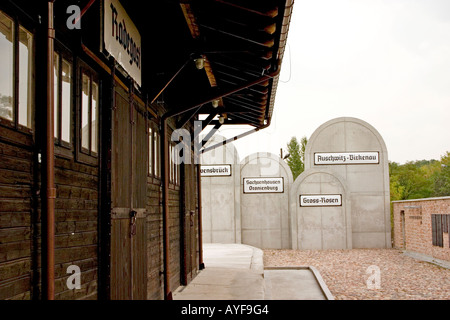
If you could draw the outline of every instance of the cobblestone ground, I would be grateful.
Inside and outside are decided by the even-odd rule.
[[[354,249],[350,250],[264,250],[264,266],[291,266],[308,265],[313,266],[317,269],[336,300],[450,300],[450,270],[427,262],[420,261],[405,255],[401,251],[394,249]],[[377,268],[369,266],[378,266],[380,273],[379,289],[375,288],[376,282],[369,282],[372,287],[367,287],[369,278],[375,280]]]

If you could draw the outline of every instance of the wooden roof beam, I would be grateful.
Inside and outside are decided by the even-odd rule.
[[[247,90],[251,92],[256,93],[260,95],[267,95],[269,91],[270,90],[266,87],[265,86],[263,90],[261,87],[260,89],[258,85],[253,85],[242,90],[242,92],[246,92],[244,91]],[[223,78],[219,80],[224,83],[230,84],[233,86],[237,86],[242,82],[238,82],[232,81],[228,79],[223,79]]]
[[[192,10],[191,5],[187,2],[181,2],[180,5],[184,16],[190,31],[193,38],[196,39],[200,36],[200,31],[197,22],[196,18]],[[210,83],[211,87],[217,87],[217,82],[210,64],[208,57],[204,56],[205,59],[204,64],[204,68],[207,76]]]
[[[197,24],[195,16],[193,12],[189,3],[180,3],[181,8],[184,16],[185,18],[191,34],[194,39],[196,39],[200,36],[200,32]]]
[[[228,113],[229,116],[233,118],[234,117],[242,119],[247,121],[251,123],[258,124],[260,124],[264,119],[264,115],[260,115],[262,116],[256,118],[254,117],[250,117],[240,114],[232,113]]]
[[[214,0],[215,2],[234,7],[235,8],[249,12],[259,15],[268,17],[273,18],[275,18],[278,14],[278,7],[273,8],[269,10],[263,12],[261,11],[245,7],[226,1],[222,0]]]
[[[226,101],[231,101],[243,107],[244,108],[254,111],[258,111],[262,108],[264,108],[266,104],[262,103],[256,104],[252,104],[241,101],[237,99],[235,99],[231,96],[226,97]]]
[[[247,37],[236,34],[235,33],[222,30],[215,27],[204,24],[200,24],[201,27],[219,33],[232,37],[246,41],[255,44],[269,48],[271,48],[274,46],[275,42],[273,38],[265,40],[261,40],[251,39]]]
[[[253,61],[249,58],[246,59],[244,55],[220,54],[221,58],[225,59],[237,67],[241,68],[241,67],[259,73],[263,70],[269,70],[272,66],[270,62],[266,60],[271,59],[273,54],[270,50],[269,53],[265,53],[257,57],[262,59],[258,62]],[[248,54],[247,57],[255,57],[255,55]]]

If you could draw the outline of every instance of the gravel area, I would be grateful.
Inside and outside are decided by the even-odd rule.
[[[275,266],[294,266],[307,265],[314,266],[320,273],[324,281],[336,300],[450,300],[450,269],[445,268],[404,255],[401,251],[394,249],[354,249],[350,250],[264,250],[264,267]],[[375,288],[375,282],[369,282],[370,287],[367,283],[369,278],[374,279],[376,275],[376,270],[379,270],[379,288]]]

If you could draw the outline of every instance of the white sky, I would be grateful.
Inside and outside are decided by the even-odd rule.
[[[250,154],[259,151],[280,153],[280,148],[286,149],[286,145],[292,136],[309,138],[320,125],[334,118],[344,116],[360,118],[375,127],[383,137],[387,146],[389,160],[401,163],[411,160],[437,159],[450,149],[450,0],[295,0],[294,8],[275,103],[273,120],[270,127],[235,142],[241,159]],[[231,137],[247,130],[228,126],[218,131],[222,136]]]

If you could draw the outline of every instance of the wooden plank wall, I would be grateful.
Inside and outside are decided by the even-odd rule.
[[[121,87],[117,87],[115,95],[115,110],[113,114],[112,135],[113,146],[112,147],[112,162],[111,173],[112,195],[114,195],[111,200],[113,209],[114,207],[125,208],[130,207],[131,177],[131,162],[130,164],[132,150],[131,145],[131,137],[130,116],[129,103],[127,95]]]
[[[195,276],[197,272],[199,259],[198,258],[198,200],[196,168],[194,164],[189,165],[185,165],[186,185],[186,192],[185,190],[186,197],[185,228],[185,239],[186,261],[186,280],[188,284]],[[192,211],[195,214],[191,214]]]
[[[57,192],[55,209],[56,227],[55,259],[56,299],[97,299],[98,271],[98,223],[99,167],[81,163],[76,160],[75,150],[72,150],[72,156],[56,156],[55,180]],[[33,195],[33,157],[36,157],[31,150],[31,141],[14,132],[9,137],[17,135],[18,141],[25,142],[30,146],[24,147],[0,139],[0,299],[31,299],[32,284],[39,288],[40,283],[41,227],[39,203],[34,204]],[[146,191],[146,206],[147,214],[145,220],[138,223],[138,233],[146,235],[146,241],[141,241],[136,245],[147,253],[147,266],[136,261],[135,266],[147,268],[147,299],[154,300],[163,299],[163,241],[161,195],[160,180],[153,177],[147,177],[147,186],[137,191],[139,195]],[[180,245],[181,240],[180,215],[180,187],[171,185],[169,197],[170,216],[171,290],[175,290],[180,284],[181,261],[182,249]],[[71,265],[77,265],[81,270],[81,290],[68,290],[66,283],[69,276],[66,269]],[[112,227],[129,229],[129,219],[124,219],[123,223]],[[6,137],[5,128],[0,127],[0,137]],[[32,258],[33,254],[38,258],[34,266]],[[128,231],[120,230],[119,234],[127,235]],[[140,162],[146,155],[142,155],[142,159],[135,159]],[[37,274],[36,278],[32,279],[32,274]],[[33,235],[37,242],[33,244]],[[145,274],[143,271],[134,274]],[[143,278],[134,281],[145,281]],[[117,278],[125,276],[121,273]],[[122,179],[127,176],[122,173]],[[120,290],[129,290],[124,287]],[[112,234],[116,233],[113,228]]]
[[[32,165],[33,155],[30,148],[31,138],[0,126],[0,299],[30,299],[31,293],[31,270],[32,260],[31,255],[32,239],[31,220],[33,174]],[[8,143],[12,140],[21,144]]]
[[[98,167],[83,164],[71,159],[56,157],[55,170],[55,181],[57,192],[55,207],[55,299],[97,299],[98,262],[98,190],[99,186],[98,179],[99,172]],[[67,280],[71,274],[67,274],[67,268],[71,265],[77,265],[81,270],[81,289],[76,289],[69,290],[67,286]]]
[[[111,270],[111,299],[118,300],[129,299],[131,295],[131,282],[127,280],[131,277],[130,263],[130,254],[129,219],[117,219],[112,223],[111,230],[111,253],[120,254],[122,255],[113,257],[115,265]]]
[[[148,133],[145,106],[135,100],[135,108],[133,114],[134,119],[133,132],[133,178],[134,183],[132,203],[133,208],[146,211],[142,216],[138,214],[136,224],[137,226],[136,235],[132,237],[132,242],[133,252],[132,256],[133,262],[133,299],[145,300],[147,296],[147,250],[146,246],[147,238],[146,208],[147,200],[147,190],[148,154]]]
[[[144,300],[147,298],[146,281],[147,274],[146,247],[146,217],[137,218],[136,227],[136,235],[130,237],[130,219],[126,218],[114,219],[111,230],[111,249],[114,254],[114,268],[111,268],[111,299],[116,300]]]
[[[95,299],[97,294],[97,249],[98,187],[98,168],[75,162],[74,158],[68,159],[57,156],[55,166],[55,181],[57,192],[57,197],[55,205],[55,299]],[[31,273],[37,274],[32,283],[39,289],[41,266],[40,258],[41,252],[41,241],[40,200],[34,211],[32,191],[33,177],[33,153],[28,149],[6,143],[0,141],[0,299],[31,299]],[[77,265],[81,270],[81,290],[69,290],[66,283],[69,276],[66,269],[71,265]],[[35,264],[32,263],[32,252],[36,257]],[[37,242],[32,242],[32,231]],[[35,216],[32,220],[32,211]]]
[[[171,187],[169,190],[169,226],[170,248],[170,274],[171,272],[170,287],[172,292],[181,285],[180,279],[181,275],[180,273],[181,269],[181,256],[182,254],[181,241],[180,210],[180,192],[179,188]]]
[[[147,193],[147,218],[147,253],[148,269],[147,273],[148,277],[147,282],[147,299],[152,300],[160,300],[164,298],[164,278],[161,272],[163,269],[163,225],[161,201],[162,199],[162,193],[160,185],[160,180],[152,177],[148,177],[147,184],[148,184]]]
[[[112,219],[111,226],[111,299],[127,300],[132,299],[145,299],[147,295],[147,243],[146,215],[147,191],[147,149],[148,141],[145,118],[143,113],[144,107],[135,102],[134,109],[130,109],[129,102],[126,98],[124,91],[117,87],[116,98],[116,107],[113,118],[112,184],[113,188],[112,199],[112,207],[123,212]],[[136,234],[131,237],[130,220],[129,212],[133,209],[138,211],[136,223]]]
[[[136,223],[137,231],[137,235],[131,238],[132,243],[133,241],[133,251],[134,249],[133,258],[133,299],[140,300],[146,300],[147,294],[147,285],[146,281],[147,276],[146,245],[146,217],[142,218],[138,218]]]
[[[157,300],[164,299],[164,258],[163,235],[162,187],[160,178],[151,177],[147,177],[147,244],[148,266],[147,299],[152,300]],[[170,213],[169,218],[170,256],[170,271],[171,275],[170,284],[170,288],[172,292],[178,288],[181,284],[181,267],[183,251],[181,244],[181,238],[182,234],[180,210],[181,208],[181,191],[179,186],[169,184],[169,209]]]
[[[164,299],[164,262],[163,233],[162,188],[160,178],[148,177],[147,182],[147,243],[148,265],[147,299],[152,300]],[[172,292],[181,285],[181,267],[183,251],[181,244],[181,238],[182,234],[180,210],[181,208],[181,191],[179,186],[169,184],[169,209],[170,213],[169,218],[170,256],[170,271],[171,275],[170,284],[170,288]]]

